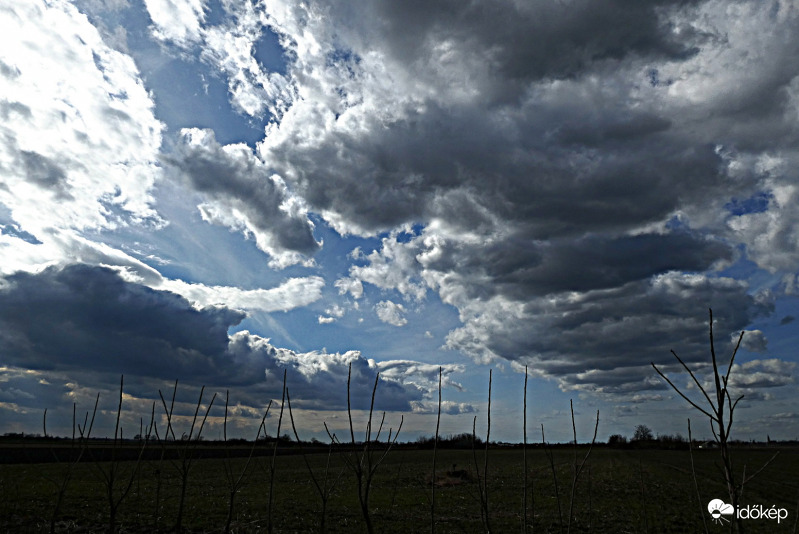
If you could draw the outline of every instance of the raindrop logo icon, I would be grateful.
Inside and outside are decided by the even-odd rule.
[[[724,521],[729,522],[730,520],[724,516],[732,515],[735,511],[733,506],[725,503],[720,499],[712,499],[708,505],[708,510],[712,517],[714,522],[722,525]]]

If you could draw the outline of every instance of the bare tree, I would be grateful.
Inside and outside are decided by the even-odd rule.
[[[327,505],[331,494],[338,483],[344,471],[344,467],[341,468],[336,478],[331,481],[329,476],[330,466],[334,442],[332,437],[329,445],[326,463],[323,476],[321,483],[317,477],[303,449],[303,443],[299,436],[295,425],[291,403],[289,390],[287,387],[286,392],[286,400],[289,411],[290,419],[294,435],[301,449],[302,456],[321,501],[320,520],[320,534],[326,533],[326,523]]]
[[[737,483],[729,445],[729,438],[733,423],[734,410],[745,395],[741,395],[733,401],[728,389],[730,375],[732,371],[735,357],[740,347],[745,331],[741,332],[731,357],[725,374],[722,373],[717,362],[713,331],[713,318],[712,309],[709,309],[709,337],[715,394],[712,399],[694,373],[680,357],[672,350],[673,355],[690,376],[707,402],[707,408],[704,408],[689,398],[652,362],[652,366],[659,375],[684,399],[696,410],[708,417],[714,438],[719,447],[728,494],[733,507],[736,511],[739,506],[740,494],[745,483],[750,480],[765,468],[777,455],[772,456],[757,472],[748,477],[742,477],[741,483]],[[731,523],[740,533],[743,529],[741,521],[736,517],[735,521]]]
[[[643,424],[640,424],[636,426],[632,439],[634,441],[648,441],[654,439],[654,435],[652,430],[648,426]]]
[[[195,435],[195,430],[203,398],[205,386],[202,386],[189,432],[182,435],[182,443],[178,450],[180,460],[171,464],[179,473],[181,485],[181,490],[175,528],[177,532],[181,532],[189,474],[193,465],[195,449],[202,437],[202,431],[216,397],[216,393],[214,393],[202,419]],[[159,393],[167,420],[167,425],[165,441],[171,433],[172,437],[176,442],[172,421],[175,395],[177,386],[176,380],[173,392],[172,403],[168,410],[161,390]]]
[[[93,462],[102,477],[105,487],[109,510],[109,522],[108,527],[109,533],[114,533],[116,529],[117,514],[120,506],[129,493],[134,481],[139,473],[142,457],[149,440],[149,436],[152,431],[154,423],[154,412],[155,402],[153,405],[151,419],[146,440],[142,441],[136,461],[126,481],[123,478],[121,486],[118,479],[122,478],[121,463],[117,456],[119,443],[122,439],[121,435],[120,420],[122,408],[124,375],[120,379],[119,399],[111,457],[107,471],[101,462]]]
[[[343,458],[356,477],[359,502],[365,525],[369,534],[373,534],[374,530],[369,509],[369,500],[372,481],[377,470],[395,443],[401,430],[404,419],[402,416],[396,433],[389,429],[386,445],[381,454],[376,455],[372,438],[372,425],[375,396],[379,379],[379,372],[376,375],[371,397],[370,408],[362,451],[358,454],[354,431],[351,408],[351,362],[348,371],[347,394],[347,404],[351,444],[350,450],[343,454]],[[380,424],[373,441],[378,443],[385,420],[385,412],[383,412]],[[325,422],[325,428],[331,440],[337,444],[342,445],[337,437],[331,433]]]
[[[226,479],[228,486],[228,514],[225,527],[225,534],[230,532],[234,511],[235,497],[243,485],[253,454],[270,409],[272,401],[268,404],[263,417],[260,423],[246,462],[240,473],[236,476],[233,470],[233,465],[230,458],[229,449],[227,445],[227,428],[229,397],[229,391],[226,390],[226,397],[223,428],[223,437],[225,446],[226,456],[224,466]]]

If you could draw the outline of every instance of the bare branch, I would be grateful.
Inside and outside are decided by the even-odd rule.
[[[669,379],[665,374],[661,372],[653,362],[650,363],[655,370],[672,388],[676,392],[684,399],[691,404],[694,408],[698,410],[714,421],[716,420],[716,416],[712,415],[702,408],[695,403],[680,391],[680,389],[675,385]]]

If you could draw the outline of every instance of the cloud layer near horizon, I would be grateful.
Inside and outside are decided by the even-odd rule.
[[[196,308],[179,295],[128,282],[110,269],[77,264],[58,269],[51,267],[38,274],[21,273],[9,276],[0,290],[0,350],[4,355],[4,371],[14,368],[68,375],[86,387],[108,388],[122,374],[141,383],[146,379],[159,381],[173,377],[192,387],[239,388],[241,402],[257,407],[280,395],[283,370],[287,370],[289,387],[294,392],[298,408],[345,409],[348,369],[352,366],[353,401],[360,410],[365,407],[377,374],[382,373],[378,407],[383,410],[410,410],[412,404],[428,399],[437,387],[438,366],[410,361],[377,362],[363,357],[358,351],[331,354],[324,351],[301,353],[273,346],[269,340],[244,330],[229,335],[227,331],[245,318],[244,313],[220,306]],[[462,366],[448,365],[443,367],[445,386],[462,387],[449,376],[464,371]],[[26,405],[24,397],[16,402]]]

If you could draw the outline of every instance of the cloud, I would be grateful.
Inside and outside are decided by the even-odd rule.
[[[795,183],[799,65],[798,12],[783,3],[771,8],[756,2],[639,2],[635,6],[610,0],[563,5],[508,5],[487,1],[454,8],[445,1],[398,7],[388,2],[341,4],[334,1],[299,7],[280,1],[264,6],[264,22],[279,35],[287,53],[287,76],[297,96],[268,128],[257,155],[338,232],[381,237],[381,247],[369,253],[356,249],[348,276],[335,282],[340,291],[361,296],[364,282],[421,301],[430,290],[458,310],[462,325],[448,334],[446,345],[479,361],[529,362],[541,375],[559,380],[562,388],[622,392],[660,387],[647,365],[651,360],[666,362],[672,347],[692,362],[705,361],[706,308],[713,306],[727,335],[774,308],[765,293],[756,293],[745,283],[715,273],[746,255],[764,269],[789,272],[799,267],[793,236],[798,218]],[[384,300],[377,311],[395,325],[404,320],[392,301]],[[400,239],[400,230],[414,224],[422,229]]]
[[[743,196],[787,186],[789,176],[768,177],[761,162],[768,157],[789,162],[785,136],[769,135],[779,156],[767,155],[762,143],[764,131],[796,136],[790,100],[763,96],[795,93],[790,83],[796,39],[792,35],[796,14],[785,6],[773,12],[756,3],[740,3],[733,9],[720,2],[644,2],[634,6],[610,1],[600,4],[585,2],[527,8],[484,2],[459,7],[455,18],[443,3],[398,9],[383,3],[355,6],[324,4],[295,9],[276,1],[265,8],[269,26],[282,35],[289,52],[289,72],[299,95],[279,121],[272,124],[259,148],[262,158],[339,231],[369,234],[419,220],[469,231],[504,222],[530,240],[629,230],[666,221],[682,212],[697,229],[712,224],[714,231],[727,232],[723,207],[729,196]],[[769,208],[767,215],[789,224],[793,215]],[[746,74],[728,68],[745,51]],[[757,227],[738,238],[755,247]],[[792,67],[775,69],[774,56],[784,57]],[[747,32],[758,25],[776,28],[775,33]],[[703,124],[696,120],[698,110],[715,118]],[[619,20],[628,20],[631,33],[617,31]],[[358,26],[344,22],[357,11]]]
[[[627,236],[588,235],[575,239],[555,239],[544,242],[520,235],[493,237],[489,243],[473,243],[457,238],[450,238],[445,241],[427,241],[415,257],[427,271],[444,273],[454,271],[468,283],[472,292],[482,297],[498,294],[517,300],[566,291],[584,292],[592,290],[618,287],[632,281],[642,280],[670,271],[705,271],[715,263],[732,257],[727,246],[719,242],[682,232],[671,233],[650,233]],[[366,268],[352,269],[356,274],[371,269],[372,265]],[[679,255],[669,254],[670,250],[681,250]]]
[[[0,23],[3,34],[18,45],[0,50],[1,76],[9,82],[0,85],[0,115],[3,119],[0,129],[0,202],[11,210],[11,216],[22,230],[44,242],[53,229],[112,229],[132,223],[161,223],[152,206],[151,189],[160,175],[157,160],[163,126],[153,115],[153,102],[132,59],[106,46],[97,30],[69,2],[13,1],[4,6],[6,14]]]
[[[657,402],[665,400],[667,398],[663,395],[659,394],[636,394],[631,397],[631,401],[634,403],[644,403]]]
[[[20,45],[0,49],[0,76],[10,83],[0,83],[0,209],[3,228],[0,243],[4,250],[3,275],[21,270],[36,271],[49,265],[95,261],[130,268],[151,282],[161,277],[154,270],[105,244],[94,242],[86,236],[135,226],[152,230],[167,224],[154,209],[153,189],[162,175],[158,157],[164,125],[155,118],[153,101],[132,58],[108,47],[97,29],[69,2],[14,1],[4,5],[5,15],[0,21],[2,33]]]
[[[331,410],[346,408],[347,372],[352,365],[352,396],[357,409],[367,408],[376,375],[381,373],[377,407],[382,410],[410,410],[411,402],[427,400],[437,388],[431,377],[439,368],[413,361],[379,362],[364,357],[357,351],[330,354],[324,351],[301,353],[273,346],[269,340],[244,330],[229,335],[227,331],[245,318],[244,313],[218,305],[198,308],[179,295],[128,282],[111,269],[84,265],[71,265],[60,269],[51,267],[37,274],[19,273],[7,277],[0,289],[0,349],[4,353],[5,373],[18,377],[8,386],[3,386],[0,394],[23,406],[39,403],[15,392],[31,376],[50,377],[61,382],[79,382],[85,391],[95,388],[112,392],[122,373],[133,394],[153,399],[152,384],[173,376],[189,387],[239,388],[243,405],[258,406],[280,394],[283,370],[288,370],[290,389],[298,407]],[[465,371],[461,365],[445,365],[445,385],[461,388],[449,375]]]
[[[266,168],[244,144],[220,146],[210,130],[186,129],[181,132],[182,139],[176,155],[169,158],[170,163],[176,166],[188,180],[192,187],[207,196],[209,201],[198,207],[206,221],[236,229],[253,236],[259,248],[271,256],[270,265],[279,268],[306,261],[320,246],[313,237],[313,224],[308,218],[306,210],[301,200],[290,193],[280,178],[269,174]]]
[[[465,372],[465,366],[457,364],[448,364],[442,365],[426,364],[410,360],[392,360],[378,363],[382,376],[390,379],[410,381],[428,392],[437,389],[439,374],[441,370],[442,387],[451,387],[459,391],[463,391],[463,386],[459,383],[454,381],[452,375]]]
[[[405,308],[400,304],[395,303],[391,301],[381,301],[374,306],[379,319],[383,322],[399,327],[407,324],[407,319],[401,315],[405,312]]]
[[[590,391],[623,392],[661,388],[648,363],[669,364],[672,360],[670,350],[675,350],[686,362],[707,362],[707,315],[701,311],[705,306],[712,307],[719,324],[717,334],[741,329],[755,317],[770,310],[769,302],[760,302],[748,294],[746,284],[735,280],[669,272],[646,281],[632,282],[618,288],[590,291],[583,293],[567,292],[522,302],[512,301],[501,295],[482,302],[458,303],[465,325],[449,333],[446,343],[448,348],[460,350],[481,361],[509,360],[527,364],[537,373],[557,379],[561,388]],[[458,291],[453,291],[453,298],[461,298]]]
[[[237,111],[253,117],[263,118],[266,112],[270,118],[280,118],[297,96],[293,84],[283,73],[271,71],[258,60],[257,51],[264,39],[271,40],[278,39],[267,27],[264,3],[248,1],[232,2],[226,1],[212,5],[217,22],[206,22],[206,15],[209,10],[208,0],[145,0],[145,5],[153,23],[151,27],[152,35],[163,46],[175,46],[184,57],[199,50],[198,59],[226,77],[232,106]],[[110,40],[119,40],[116,36],[106,31]],[[99,12],[98,6],[91,6],[91,12]]]
[[[799,413],[793,412],[783,412],[765,416],[770,419],[781,420],[791,420],[799,418]]]
[[[325,309],[326,316],[318,316],[318,324],[329,324],[334,322],[344,316],[345,311],[341,306],[335,305],[330,308]]]
[[[341,291],[349,291],[357,299],[362,293],[362,283],[366,282],[384,289],[394,289],[400,292],[404,297],[419,300],[423,299],[427,291],[424,281],[418,276],[418,266],[414,249],[397,242],[396,233],[392,235],[381,240],[381,248],[366,255],[360,248],[356,248],[351,254],[352,259],[366,262],[365,265],[354,265],[350,267],[348,279],[342,279],[336,283]]]
[[[348,278],[337,279],[334,284],[339,290],[339,294],[344,294],[349,293],[356,299],[362,298],[363,292],[363,286],[360,280]]]
[[[457,415],[474,413],[478,412],[474,405],[467,403],[459,403],[452,401],[442,401],[441,406],[441,413],[448,415]],[[434,414],[438,413],[438,405],[434,402],[423,402],[413,401],[411,411],[415,414]]]
[[[206,0],[144,0],[144,3],[153,22],[153,34],[155,38],[166,41],[171,41],[181,46],[188,46],[199,41],[202,36],[201,27],[205,19]]]
[[[196,283],[187,283],[180,280],[164,280],[157,288],[179,294],[194,303],[195,307],[222,306],[234,309],[265,312],[286,311],[311,304],[321,298],[321,291],[325,284],[324,279],[317,276],[300,278],[291,278],[276,287],[268,289],[255,289],[247,290],[229,286],[212,286]]]
[[[774,389],[790,385],[795,383],[792,373],[796,366],[796,362],[790,362],[775,358],[770,359],[752,360],[741,364],[735,363],[729,373],[729,394],[733,401],[742,396],[745,401],[773,401],[776,397]],[[715,380],[712,369],[705,365],[700,373],[694,366],[694,372],[705,391],[712,395],[715,390]],[[682,392],[693,390],[698,395],[697,387],[690,381]],[[723,359],[719,363],[721,375],[726,375],[727,371]]]
[[[783,386],[794,383],[792,373],[796,366],[795,362],[788,362],[775,358],[769,359],[753,360],[740,364],[734,364],[730,376],[730,387],[740,394],[745,394],[761,388],[771,388]]]
[[[754,352],[765,352],[767,349],[767,340],[763,332],[759,330],[750,330],[748,331],[744,331],[744,335],[740,345],[745,349]],[[737,342],[739,335],[732,334],[732,342]]]
[[[1,343],[8,364],[35,370],[90,370],[94,372],[122,373],[128,371],[150,377],[183,376],[190,380],[219,380],[232,375],[224,359],[228,341],[227,330],[245,318],[242,313],[223,308],[194,309],[184,298],[172,293],[156,291],[141,285],[126,283],[110,269],[73,264],[63,269],[49,268],[38,274],[20,273],[7,277],[0,293],[0,321]],[[240,380],[241,368],[234,375]]]
[[[479,362],[529,364],[534,375],[555,380],[562,389],[613,396],[660,395],[664,388],[647,363],[669,364],[671,348],[693,365],[707,361],[706,307],[716,311],[719,346],[774,308],[774,295],[722,274],[724,268],[746,258],[784,282],[773,291],[793,294],[799,267],[797,181],[799,128],[799,11],[787,3],[650,0],[633,3],[613,0],[518,4],[485,0],[464,5],[447,0],[413,4],[390,2],[214,2],[226,12],[219,24],[206,21],[204,0],[147,0],[156,38],[225,75],[234,109],[252,117],[270,117],[258,147],[219,144],[209,130],[184,129],[173,153],[159,160],[162,127],[132,59],[106,47],[96,30],[70,3],[12,0],[2,33],[25,45],[0,52],[0,110],[0,204],[0,245],[9,253],[1,271],[10,275],[1,291],[6,297],[41,280],[41,289],[62,295],[59,307],[77,312],[82,293],[65,282],[70,276],[128,296],[137,317],[150,311],[148,299],[176,313],[163,321],[175,331],[156,332],[130,318],[137,342],[155,354],[175,347],[206,366],[188,367],[164,356],[152,369],[169,364],[191,376],[229,379],[222,361],[241,371],[239,380],[272,390],[282,368],[290,367],[313,405],[316,376],[342,384],[342,372],[352,362],[367,388],[379,365],[358,354],[297,353],[278,348],[252,333],[226,333],[244,315],[229,308],[268,311],[305,305],[320,298],[324,280],[315,276],[292,278],[275,288],[248,290],[169,280],[140,261],[86,236],[131,225],[162,226],[150,194],[167,160],[204,200],[198,207],[203,219],[252,237],[273,268],[311,265],[319,248],[311,213],[340,233],[381,239],[375,250],[354,250],[351,267],[333,285],[359,302],[366,284],[398,293],[374,307],[381,321],[404,326],[407,302],[421,303],[431,292],[457,310],[461,325],[448,333],[444,346]],[[43,331],[29,332],[10,317],[3,343],[14,343],[16,358],[49,362],[35,343],[52,344]],[[74,332],[44,309],[43,314],[80,354],[93,354],[88,339],[107,349],[117,345],[110,331],[82,338],[94,325],[83,321]],[[427,406],[430,383],[406,390],[398,378],[386,391],[389,406]],[[255,58],[259,41],[277,34],[286,68],[273,69]],[[217,324],[218,339],[172,339],[181,331]],[[119,273],[51,267],[75,261],[115,266]],[[747,387],[777,382],[770,363],[749,369],[763,375]],[[765,350],[765,336],[754,330],[744,338],[749,350]],[[322,324],[338,318],[332,307],[317,319]],[[184,295],[146,291],[136,281]]]
[[[343,231],[370,232],[409,222],[454,216],[454,222],[467,225],[475,212],[530,221],[535,212],[539,234],[659,220],[675,209],[689,187],[714,179],[720,159],[711,146],[696,147],[696,143],[670,134],[672,120],[663,115],[662,96],[645,88],[631,94],[624,89],[633,83],[645,84],[647,62],[686,62],[706,39],[682,20],[670,20],[671,11],[648,2],[631,10],[614,2],[604,2],[601,12],[587,1],[565,7],[522,8],[485,2],[459,8],[454,20],[442,6],[395,9],[384,4],[359,7],[357,27],[344,23],[353,7],[291,9],[278,3],[266,8],[271,27],[283,35],[292,55],[289,72],[304,73],[295,79],[299,96],[282,118],[270,128],[260,148],[262,156],[318,210]],[[638,28],[647,28],[646,38],[632,39],[609,22],[623,11]],[[634,187],[641,171],[653,175],[648,188]],[[520,37],[535,35],[535,45],[519,46]],[[602,77],[609,87],[607,94],[590,77]],[[471,209],[455,212],[453,201]],[[408,31],[407,19],[421,21]],[[630,202],[617,202],[622,190]],[[530,32],[546,19],[545,29]],[[563,211],[566,202],[576,209]],[[574,136],[578,130],[589,137]]]
[[[270,117],[280,119],[296,97],[294,88],[289,80],[280,72],[270,72],[256,58],[256,50],[261,39],[271,39],[275,37],[268,28],[264,27],[264,4],[248,2],[228,3],[224,6],[229,15],[228,19],[222,24],[206,28],[204,35],[204,45],[201,57],[204,61],[214,66],[227,76],[231,100],[235,108],[250,116],[262,117],[266,110]]]
[[[799,248],[795,245],[799,237],[799,213],[793,208],[799,201],[799,188],[791,184],[781,184],[776,180],[769,180],[769,189],[771,197],[766,210],[759,212],[742,214],[729,220],[729,226],[739,239],[748,244],[747,253],[757,264],[773,272],[780,270],[795,270],[799,261]],[[792,176],[792,170],[785,169],[769,169],[769,172],[781,176]],[[793,166],[797,158],[783,157],[780,166]]]
[[[423,283],[422,288],[437,291],[444,302],[458,309],[462,326],[448,333],[445,346],[483,362],[510,361],[528,365],[540,376],[556,379],[563,389],[627,395],[637,391],[663,388],[648,363],[670,361],[670,349],[676,349],[688,362],[706,362],[707,307],[712,307],[728,333],[744,328],[753,318],[772,310],[769,294],[750,295],[746,282],[715,276],[680,273],[675,262],[685,269],[707,269],[716,258],[729,256],[723,244],[681,231],[643,234],[613,238],[591,235],[575,240],[562,239],[543,243],[507,238],[500,240],[489,233],[489,239],[434,228],[406,241],[383,239],[384,248],[368,256],[376,263],[350,268],[353,279],[365,272],[385,290]],[[681,250],[680,259],[675,259],[670,250]]]

